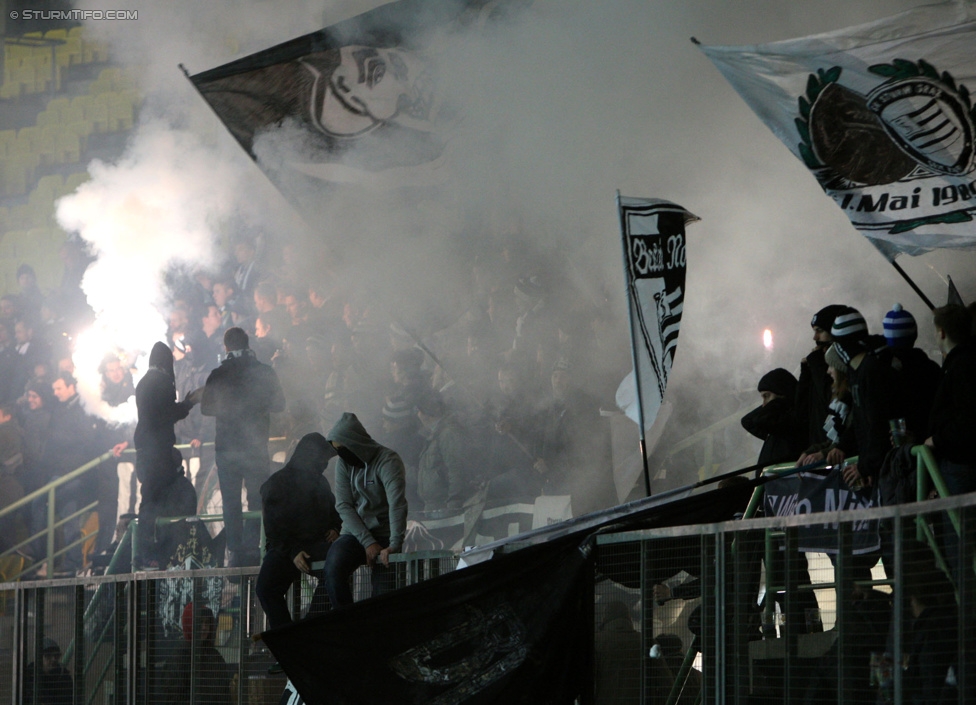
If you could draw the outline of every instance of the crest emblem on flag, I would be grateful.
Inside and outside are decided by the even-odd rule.
[[[949,2],[919,7],[895,16],[818,35],[760,45],[732,47],[710,46],[701,48],[755,112],[805,165],[854,225],[890,260],[899,254],[918,254],[936,248],[972,248],[976,243],[972,225],[976,211],[976,116],[970,91],[976,89],[976,63],[972,49],[976,34],[976,6],[969,2]]]
[[[865,96],[843,86],[843,69],[838,66],[809,75],[806,93],[798,98],[797,130],[801,139],[797,149],[823,186],[828,187],[839,177],[853,184],[882,185],[908,178],[921,169],[935,174],[960,175],[973,172],[974,117],[968,90],[947,73],[941,74],[923,59],[916,62],[898,59],[891,63],[871,66],[868,71],[882,77],[882,82]]]

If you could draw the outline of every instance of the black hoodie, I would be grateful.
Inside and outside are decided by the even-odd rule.
[[[139,382],[135,391],[138,420],[134,435],[135,448],[140,452],[161,453],[160,457],[168,458],[171,454],[171,449],[176,443],[174,428],[176,422],[186,417],[192,407],[192,403],[185,400],[177,403],[174,373],[174,362],[172,352],[166,344],[157,341],[153,346],[149,359],[149,368],[145,375]]]

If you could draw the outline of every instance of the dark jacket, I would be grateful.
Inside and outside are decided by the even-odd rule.
[[[176,444],[174,424],[189,414],[193,404],[185,400],[177,403],[172,353],[165,344],[157,342],[152,349],[149,360],[149,369],[136,387],[136,401],[138,420],[134,435],[134,441],[137,451],[169,457],[171,448]]]
[[[354,454],[364,466],[351,463],[341,455],[336,465],[336,508],[342,520],[342,535],[354,535],[365,548],[388,539],[390,548],[397,552],[401,549],[406,529],[407,503],[405,496],[405,470],[399,455],[373,440],[354,414],[348,412],[343,414],[326,436],[329,441],[339,443]]]
[[[825,360],[825,349],[817,348],[810,353],[801,364],[801,370],[796,390],[795,409],[800,431],[806,434],[805,446],[818,445],[827,441],[824,425],[832,395],[831,388],[832,382],[828,374],[828,366]]]
[[[261,487],[267,550],[280,550],[292,559],[302,550],[309,551],[313,545],[323,543],[329,530],[341,530],[341,521],[335,507],[336,501],[329,483],[322,473],[335,452],[320,433],[310,433],[301,439],[287,465],[272,475]]]
[[[219,452],[229,451],[247,453],[260,453],[263,458],[267,456],[267,446],[270,430],[270,413],[283,411],[285,407],[285,398],[276,373],[271,367],[258,361],[251,350],[246,349],[233,353],[211,372],[206,383],[200,410],[204,416],[216,416],[216,429],[215,450]]]
[[[43,482],[48,482],[52,477],[64,475],[78,468],[96,457],[99,453],[100,428],[95,418],[88,415],[81,405],[80,398],[77,394],[66,402],[58,402],[52,413],[47,442],[44,451],[42,466],[46,476]]]
[[[53,673],[45,673],[42,668],[38,675],[38,695],[36,705],[73,705],[73,678],[66,669],[59,665]],[[26,667],[24,677],[23,704],[32,705],[36,702],[33,697],[34,693],[35,663],[31,663]]]
[[[893,355],[902,364],[901,375],[903,382],[903,406],[907,429],[918,443],[922,442],[927,436],[931,411],[937,389],[942,376],[939,365],[931,359],[920,348],[893,348]]]
[[[864,477],[877,480],[884,457],[891,448],[889,420],[904,416],[903,398],[904,392],[900,366],[881,336],[873,336],[869,350],[856,370],[849,369],[849,380],[853,402],[853,433],[844,437],[838,445],[848,457],[858,455],[858,472]]]
[[[757,408],[742,417],[741,423],[744,429],[764,442],[757,461],[760,465],[765,466],[795,461],[799,457],[805,446],[804,442],[805,435],[803,429],[798,428],[798,424],[793,412],[793,401],[787,398],[775,398],[765,405]]]
[[[930,431],[937,454],[949,461],[968,465],[976,464],[976,344],[966,343],[955,346],[946,356],[942,369],[942,378],[935,395],[930,418]]]

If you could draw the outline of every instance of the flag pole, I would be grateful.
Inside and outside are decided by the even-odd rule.
[[[909,276],[893,257],[889,261],[895,269],[906,281],[916,293],[932,311],[936,308],[932,302]]]
[[[633,318],[633,306],[639,305],[635,295],[634,280],[631,274],[628,254],[627,229],[621,209],[621,199],[620,190],[616,191],[616,204],[621,228],[623,260],[628,308],[628,318],[631,342],[631,349],[637,402],[639,433],[639,443],[646,496],[651,497],[651,487],[646,446],[644,410],[642,403],[642,394],[638,362],[639,356]]]

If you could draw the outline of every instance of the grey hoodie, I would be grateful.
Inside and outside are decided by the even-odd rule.
[[[336,508],[342,520],[342,534],[354,535],[365,548],[387,539],[393,552],[401,550],[406,529],[407,503],[405,496],[405,470],[400,456],[392,450],[381,445],[371,438],[354,413],[343,414],[326,436],[328,441],[342,444],[364,463],[366,467],[354,467],[340,457],[337,462],[335,480]]]

